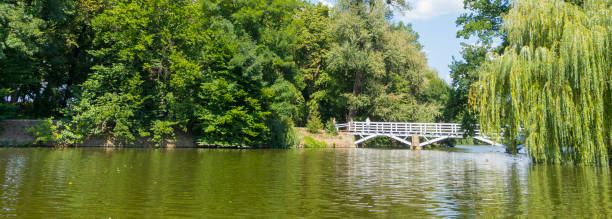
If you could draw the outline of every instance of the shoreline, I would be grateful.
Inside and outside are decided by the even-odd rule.
[[[117,141],[100,136],[87,138],[82,144],[67,146],[61,146],[51,143],[37,143],[35,138],[27,129],[42,123],[45,120],[27,120],[4,120],[0,121],[0,146],[21,148],[24,147],[41,147],[64,148],[77,148],[81,147],[92,148],[98,147],[99,148],[196,148],[241,149],[279,149],[272,147],[230,146],[210,144],[204,145],[197,143],[196,137],[191,134],[180,131],[175,131],[175,140],[168,140],[161,146],[157,146],[149,140],[144,138],[138,138],[134,144],[127,146],[123,145]],[[296,148],[304,148],[304,138],[308,137],[320,142],[324,142],[327,148],[355,148],[352,135],[344,133],[340,133],[336,136],[330,135],[321,130],[319,133],[314,134],[307,132],[305,128],[301,127],[295,127],[295,131],[298,138],[299,142]]]

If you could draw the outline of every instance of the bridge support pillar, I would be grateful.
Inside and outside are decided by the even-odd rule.
[[[414,150],[414,149],[419,150],[423,149],[422,148],[420,144],[420,140],[418,135],[417,134],[413,134],[412,137],[411,149]]]

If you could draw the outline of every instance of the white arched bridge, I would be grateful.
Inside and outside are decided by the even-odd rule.
[[[447,139],[459,139],[464,138],[464,132],[462,129],[460,124],[452,123],[409,123],[387,122],[348,122],[350,123],[336,124],[336,128],[341,132],[346,132],[362,137],[355,142],[356,145],[377,137],[385,136],[396,140],[413,148],[419,149],[430,144]],[[504,146],[492,140],[492,138],[482,135],[479,130],[475,130],[475,136],[471,137],[491,145],[500,146]],[[420,143],[421,136],[425,141]],[[411,142],[406,139],[411,138]]]

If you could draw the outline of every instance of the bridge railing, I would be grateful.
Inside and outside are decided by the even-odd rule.
[[[353,122],[351,123],[339,124],[335,127],[350,132],[355,133],[374,134],[372,133],[381,134],[407,135],[416,134],[441,135],[464,135],[460,124],[452,123],[406,123],[384,122]]]
[[[464,132],[460,124],[454,123],[415,123],[381,122],[349,122],[351,123],[336,124],[336,128],[340,131],[352,133],[352,134],[361,136],[362,138],[355,143],[359,143],[378,136],[387,136],[400,141],[404,140],[408,137],[415,134],[421,137],[430,138],[435,138],[422,143],[424,145],[431,144],[431,143],[449,138],[464,138]],[[481,134],[481,132],[476,128],[473,138],[493,145],[500,145],[496,142],[503,138],[503,134],[495,134],[493,138]]]

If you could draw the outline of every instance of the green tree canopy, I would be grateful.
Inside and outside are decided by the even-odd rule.
[[[509,0],[464,0],[464,8],[470,10],[467,12],[462,14],[456,19],[456,24],[462,28],[457,33],[457,37],[461,37],[467,39],[473,36],[477,36],[480,42],[487,44],[490,44],[495,37],[502,37],[503,33],[500,30],[503,23],[502,17],[510,10],[511,4]]]
[[[468,11],[462,14],[457,18],[456,23],[460,29],[457,33],[457,38],[470,39],[477,39],[475,43],[471,45],[466,43],[462,43],[461,57],[457,60],[454,56],[452,62],[449,66],[452,82],[450,95],[443,113],[444,121],[460,122],[467,136],[474,136],[478,118],[478,114],[471,110],[469,106],[468,99],[470,88],[473,83],[478,80],[478,69],[485,60],[486,54],[491,51],[498,51],[505,43],[504,33],[501,29],[503,22],[502,17],[507,13],[511,6],[510,1],[506,0],[464,0],[464,8]],[[492,46],[495,40],[502,40],[502,45],[498,47]]]
[[[39,118],[53,116],[67,120],[58,125],[61,132],[60,140],[67,144],[73,144],[92,136],[104,136],[127,145],[135,144],[139,138],[148,138],[160,146],[179,131],[193,133],[203,144],[290,147],[297,145],[293,125],[305,126],[310,117],[324,122],[333,117],[343,120],[348,115],[359,120],[369,116],[377,120],[432,121],[438,119],[443,101],[447,98],[447,87],[428,67],[416,34],[409,24],[391,24],[392,10],[409,8],[406,0],[337,1],[337,6],[331,8],[300,0],[61,0],[35,1],[3,1],[0,5],[0,90],[0,119],[24,117]]]
[[[492,54],[490,59],[480,70],[479,82],[474,84],[470,102],[480,114],[481,128],[490,134],[503,133],[509,143],[523,135],[529,155],[537,162],[564,163],[607,164],[612,143],[612,77],[612,15],[612,2],[608,0],[587,0],[581,4],[569,3],[559,0],[523,0],[518,2],[504,19],[509,45],[502,56]]]
[[[429,98],[424,98],[426,89],[431,86],[442,86],[439,96],[443,96],[447,91],[444,83],[430,71],[420,45],[417,41],[418,36],[407,24],[392,25],[385,19],[389,9],[383,1],[373,1],[368,4],[350,1],[341,1],[334,12],[334,22],[331,26],[331,33],[335,38],[328,53],[327,60],[328,65],[326,69],[330,79],[330,84],[326,89],[329,98],[321,101],[325,108],[336,112],[335,117],[351,119],[363,119],[370,116],[373,120],[392,121],[434,121],[439,114],[441,105]]]

